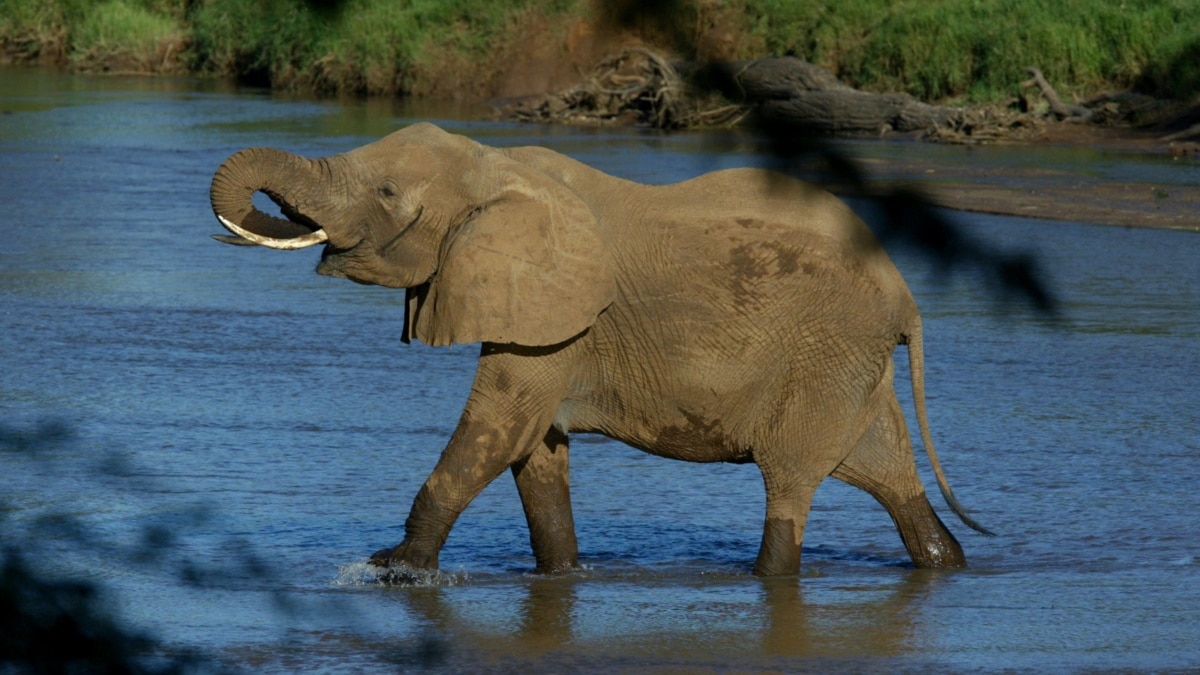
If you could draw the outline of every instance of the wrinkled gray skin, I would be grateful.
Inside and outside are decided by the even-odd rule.
[[[734,169],[667,186],[646,186],[611,177],[555,152],[537,147],[495,149],[420,123],[345,154],[313,161],[271,149],[248,149],[231,156],[214,175],[211,196],[214,210],[234,235],[223,240],[287,249],[325,243],[318,273],[407,290],[406,336],[434,345],[483,342],[477,374],[459,425],[414,501],[401,544],[373,554],[375,564],[432,568],[456,518],[489,482],[510,469],[523,502],[539,572],[555,572],[577,566],[577,548],[569,496],[568,434],[597,432],[659,456],[697,462],[755,462],[765,479],[767,503],[761,547],[754,569],[760,576],[797,574],[805,525],[815,488],[830,474],[868,492],[888,510],[915,565],[923,567],[964,567],[963,550],[932,509],[916,471],[910,438],[893,387],[893,350],[907,343],[919,425],[943,494],[967,524],[984,531],[964,514],[946,485],[929,437],[925,415],[920,316],[897,270],[860,220],[842,202],[816,187],[762,170]],[[268,216],[251,206],[255,190],[271,196],[288,220]]]

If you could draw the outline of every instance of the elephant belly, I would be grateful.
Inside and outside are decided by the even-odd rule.
[[[785,438],[794,441],[808,431],[798,427],[809,413],[836,417],[857,409],[879,382],[892,347],[882,335],[853,339],[856,327],[815,322],[799,325],[765,324],[774,340],[755,339],[750,329],[740,334],[712,326],[692,326],[677,336],[660,324],[656,345],[640,344],[626,333],[614,337],[611,342],[599,342],[611,335],[600,322],[593,337],[600,346],[592,351],[593,358],[557,412],[556,424],[565,432],[599,433],[655,455],[688,461],[745,463],[755,461],[756,453],[773,452]],[[845,446],[841,438],[828,440],[831,446]]]
[[[740,416],[729,410],[721,411],[716,401],[687,400],[668,395],[647,395],[646,390],[582,398],[569,398],[559,406],[554,425],[566,433],[597,433],[657,456],[694,462],[722,462],[743,463],[752,461],[752,445],[741,431]]]

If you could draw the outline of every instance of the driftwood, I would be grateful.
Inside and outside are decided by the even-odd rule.
[[[631,124],[667,129],[734,124],[745,112],[744,107],[706,98],[697,98],[687,87],[675,67],[663,57],[647,49],[630,48],[601,60],[583,82],[567,89],[540,97],[514,102],[500,109],[499,116],[519,121],[548,123],[595,124]]]
[[[958,115],[948,122],[927,130],[920,135],[921,140],[952,144],[974,144],[1031,140],[1038,137],[1044,132],[1045,122],[1034,115],[997,106],[979,106],[960,110]]]
[[[1131,123],[1145,105],[1109,97],[1090,102],[1089,106],[1066,104],[1037,68],[1027,68],[1031,78],[1023,86],[1037,88],[1048,103],[1049,114],[1018,110],[1016,106],[977,106],[962,108],[926,104],[906,94],[865,92],[839,81],[831,72],[793,56],[704,65],[673,63],[648,48],[630,48],[601,60],[580,83],[568,89],[504,106],[498,111],[502,118],[531,122],[605,125],[629,124],[666,129],[735,125],[753,114],[756,122],[797,132],[825,135],[876,135],[892,132],[908,132],[924,140],[961,144],[1030,140],[1043,134],[1048,118],[1108,125]],[[1190,118],[1175,128],[1183,129],[1163,138],[1169,141],[1196,137],[1200,124]]]
[[[890,131],[921,131],[948,124],[960,113],[956,109],[925,104],[906,94],[876,94],[853,89],[820,67],[797,58],[779,57],[716,64],[687,74],[704,84],[688,86],[675,65],[648,49],[632,48],[602,60],[582,83],[562,91],[508,105],[500,110],[500,116],[521,121],[599,124],[630,123],[667,129],[735,124],[752,111],[769,122],[786,124],[823,134],[878,134]]]
[[[753,107],[763,118],[826,134],[878,134],[893,131],[905,132],[926,130],[951,122],[960,112],[956,109],[926,104],[906,94],[876,94],[855,89],[839,81],[832,74],[816,65],[795,57],[773,57],[750,61],[716,65],[716,77],[726,96]]]
[[[1085,122],[1091,119],[1093,112],[1089,108],[1079,105],[1069,105],[1064,103],[1055,90],[1044,77],[1041,71],[1034,67],[1029,67],[1025,70],[1033,77],[1022,85],[1026,87],[1037,86],[1048,103],[1051,111],[1061,120],[1070,119],[1077,119]]]

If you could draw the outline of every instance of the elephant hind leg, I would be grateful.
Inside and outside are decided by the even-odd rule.
[[[931,507],[917,472],[910,439],[898,401],[889,388],[884,395],[877,398],[876,414],[863,437],[849,455],[833,472],[834,477],[864,490],[876,498],[889,513],[914,564],[923,568],[958,568],[967,566],[961,547]]]
[[[529,526],[530,540],[536,562],[536,573],[554,573],[574,569],[578,563],[578,548],[570,499],[568,447],[568,436],[551,427],[544,440],[530,455],[511,467]]]

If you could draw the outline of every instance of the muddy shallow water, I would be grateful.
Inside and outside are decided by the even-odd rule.
[[[987,284],[964,273],[945,276],[912,251],[892,252],[924,311],[930,418],[943,463],[959,498],[1000,537],[977,537],[932,500],[967,552],[971,568],[950,574],[912,570],[886,513],[863,493],[830,480],[816,494],[800,579],[758,580],[750,575],[764,510],[761,480],[753,466],[692,465],[650,457],[602,438],[573,440],[573,498],[584,570],[558,578],[534,578],[523,518],[511,479],[499,478],[460,518],[442,555],[443,573],[406,589],[375,584],[364,562],[370,551],[398,542],[407,508],[453,427],[470,384],[477,348],[434,349],[399,344],[402,294],[315,276],[316,251],[289,253],[222,246],[206,236],[220,231],[206,202],[211,171],[232,151],[259,144],[320,156],[358,146],[420,117],[493,145],[545,144],[614,174],[652,183],[759,161],[752,143],[723,143],[719,155],[704,136],[532,127],[462,120],[375,103],[316,103],[175,80],[100,79],[0,70],[0,318],[0,426],[23,431],[59,419],[75,434],[37,457],[3,454],[4,538],[32,553],[43,573],[83,575],[109,588],[120,616],[175,649],[192,648],[232,667],[257,671],[367,670],[381,667],[514,670],[828,670],[947,671],[1128,669],[1154,671],[1200,667],[1200,405],[1200,234],[956,213],[971,236],[1003,250],[1036,252],[1065,310],[1057,323],[997,299]],[[1186,183],[1191,165],[1103,154],[1109,173],[1145,172]],[[937,147],[855,142],[845,148],[871,161],[926,160]],[[1012,155],[980,149],[937,155],[938,162],[969,161],[972,172],[1014,161]],[[85,525],[91,546],[62,538],[49,514],[67,514]],[[147,531],[174,534],[150,561],[135,558]]]

